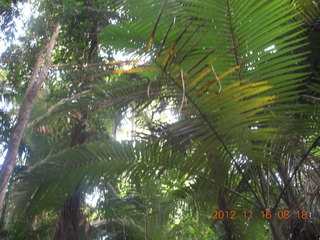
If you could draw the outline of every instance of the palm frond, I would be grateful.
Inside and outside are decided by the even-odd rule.
[[[300,82],[305,74],[297,72],[304,67],[295,65],[304,59],[305,53],[295,54],[291,52],[302,46],[304,39],[299,31],[295,31],[301,24],[292,20],[295,15],[290,6],[289,2],[272,2],[262,1],[257,4],[254,0],[244,4],[228,1],[202,2],[184,1],[179,12],[167,5],[166,11],[176,18],[173,24],[165,19],[161,26],[167,26],[168,31],[164,35],[166,39],[160,40],[161,44],[156,44],[156,35],[154,51],[162,54],[155,57],[153,66],[157,66],[159,70],[158,78],[172,82],[183,96],[177,100],[182,110],[183,121],[181,126],[176,124],[172,132],[179,128],[185,136],[189,135],[194,141],[199,140],[214,143],[216,140],[227,147],[234,144],[243,149],[250,159],[256,159],[260,161],[266,161],[271,159],[259,151],[265,151],[263,143],[275,138],[279,132],[290,119],[286,118],[288,111],[301,111],[295,107],[288,105],[298,98]],[[113,36],[107,27],[102,38],[106,35]],[[186,25],[178,21],[189,19]],[[105,36],[105,44],[110,42]],[[155,31],[150,26],[150,31]],[[135,36],[130,34],[131,39]],[[247,141],[243,142],[244,136]]]
[[[320,6],[318,2],[310,0],[293,0],[293,5],[298,11],[301,15],[307,25],[311,27],[311,29],[319,28],[320,18]]]
[[[124,173],[127,177],[134,176],[139,176],[141,179],[155,176],[153,174],[159,175],[169,169],[179,168],[179,164],[184,155],[174,155],[167,151],[163,151],[158,147],[151,147],[144,143],[134,143],[122,144],[115,142],[108,143],[93,143],[81,147],[69,149],[61,153],[51,157],[27,170],[17,181],[19,182],[16,189],[15,199],[17,200],[17,209],[22,210],[27,210],[29,205],[33,209],[52,207],[54,202],[58,203],[65,198],[67,194],[75,193],[87,188],[89,186],[96,185],[105,177],[108,179],[116,179]],[[22,200],[18,200],[20,195]]]
[[[299,119],[294,116],[307,112],[305,107],[296,104],[303,91],[303,81],[309,73],[303,72],[306,67],[302,63],[308,53],[301,50],[306,44],[301,22],[296,20],[297,14],[289,1],[246,1],[190,1],[186,0],[181,3],[179,11],[169,5],[164,9],[171,14],[171,21],[165,19],[157,25],[162,36],[159,41],[154,31],[155,27],[150,27],[149,32],[154,38],[154,45],[149,54],[152,58],[150,62],[150,66],[159,68],[157,78],[172,83],[180,96],[174,100],[180,112],[180,120],[165,130],[163,135],[166,143],[173,147],[182,146],[185,151],[192,149],[192,153],[187,161],[182,164],[183,168],[190,169],[190,175],[200,171],[205,177],[201,185],[203,192],[208,192],[208,179],[214,179],[217,184],[214,195],[219,203],[218,192],[224,187],[222,183],[227,182],[230,189],[242,188],[241,192],[250,192],[254,198],[255,206],[263,210],[278,200],[274,199],[270,202],[270,182],[261,182],[258,177],[264,172],[254,171],[254,166],[273,164],[281,161],[281,148],[274,148],[274,144],[285,146],[283,139],[298,135],[304,135],[312,129],[303,127]],[[102,36],[104,43],[109,45],[109,39],[112,34],[106,27]],[[146,41],[139,49],[144,49],[148,45]],[[134,39],[134,35],[127,35],[128,39]],[[241,174],[241,179],[234,176]],[[164,10],[159,8],[160,13]]]

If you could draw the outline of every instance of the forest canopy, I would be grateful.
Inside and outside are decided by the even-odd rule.
[[[73,240],[77,239],[144,240],[170,239],[233,240],[320,240],[320,84],[320,3],[313,0],[78,0],[48,0],[36,1],[18,0],[14,1],[0,1],[1,52],[0,67],[0,239],[36,239]]]

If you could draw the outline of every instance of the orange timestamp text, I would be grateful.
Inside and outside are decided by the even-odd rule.
[[[233,220],[238,219],[250,219],[254,218],[261,219],[268,219],[275,218],[287,220],[290,219],[307,219],[311,218],[311,213],[305,210],[290,211],[288,210],[279,210],[273,213],[269,210],[257,212],[249,211],[226,211],[219,210],[215,211],[212,211],[212,215],[211,219],[229,219]]]

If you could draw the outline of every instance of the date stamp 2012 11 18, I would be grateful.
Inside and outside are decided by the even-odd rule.
[[[280,210],[279,210],[273,213],[269,210],[257,212],[249,211],[244,211],[240,212],[236,211],[225,211],[219,210],[221,211],[212,211],[213,215],[212,215],[211,219],[229,219],[233,220],[238,219],[250,219],[254,218],[259,219],[269,219],[274,218],[287,220],[290,219],[306,219],[311,218],[311,213],[305,210],[298,211]]]

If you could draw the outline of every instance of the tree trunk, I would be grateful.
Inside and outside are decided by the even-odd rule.
[[[223,226],[225,230],[226,235],[226,239],[231,240],[240,240],[240,237],[237,232],[234,223],[229,219],[222,219]],[[219,210],[226,211],[230,211],[226,198],[226,194],[225,189],[221,188],[219,193],[219,197],[218,202]]]
[[[54,240],[74,240],[78,239],[79,228],[80,214],[80,208],[81,194],[79,193],[73,195],[66,200],[61,211],[60,219],[59,220],[59,224],[55,232],[54,236]]]
[[[6,194],[9,181],[13,173],[14,169],[16,165],[16,158],[23,133],[29,119],[30,114],[32,106],[37,97],[40,88],[47,75],[50,68],[52,64],[51,59],[52,53],[58,34],[60,28],[60,24],[57,24],[54,29],[53,33],[45,48],[39,52],[38,56],[37,56],[33,72],[29,81],[25,96],[22,104],[20,108],[18,117],[17,122],[14,128],[8,147],[7,153],[3,164],[0,173],[0,211],[1,211]],[[44,56],[44,64],[42,68],[41,67],[43,58]]]
[[[77,240],[79,236],[80,212],[80,205],[83,194],[80,192],[73,195],[66,200],[61,211],[58,227],[56,229],[54,236],[54,240]],[[78,146],[84,144],[87,139],[86,123],[85,123],[88,117],[79,108],[79,115],[78,122],[75,127],[72,136],[71,143],[71,147]],[[94,34],[91,35],[91,41],[90,41],[88,58],[87,60],[89,64],[98,57],[98,51],[99,47],[98,40],[98,34],[101,28],[97,22],[94,26]],[[82,91],[88,87],[93,79],[93,77],[91,77],[86,80],[88,81],[83,83],[82,87]],[[90,3],[87,4],[90,6]]]
[[[54,240],[77,240],[79,234],[80,212],[80,206],[82,194],[81,192],[74,194],[67,199],[65,201],[62,208],[60,213],[59,222],[54,234]],[[81,115],[80,116],[79,121],[75,126],[72,136],[71,143],[71,147],[82,145],[86,140],[85,124],[83,123],[83,119]],[[86,119],[86,116],[83,117]]]
[[[284,236],[284,233],[282,231],[281,226],[276,220],[272,219],[269,220],[269,221],[273,235],[274,240],[287,240],[288,238]]]

